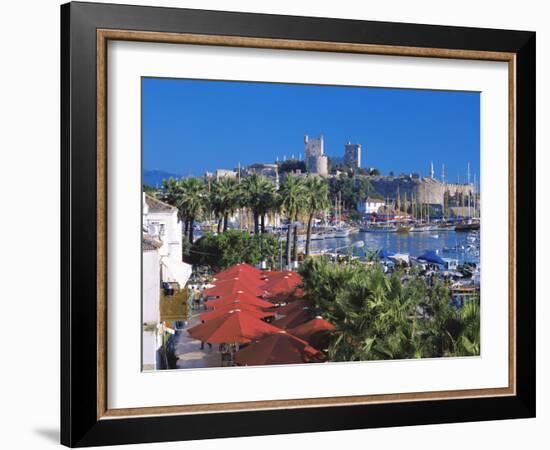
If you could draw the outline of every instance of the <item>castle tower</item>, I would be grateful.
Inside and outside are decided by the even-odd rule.
[[[304,154],[306,166],[308,172],[324,176],[328,176],[328,160],[326,155],[324,155],[324,140],[322,135],[317,138],[310,138],[307,134],[304,137]]]
[[[344,157],[344,162],[347,166],[357,168],[361,167],[361,144],[353,144],[349,142],[345,144]]]

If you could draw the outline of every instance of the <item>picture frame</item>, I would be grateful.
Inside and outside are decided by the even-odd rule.
[[[325,431],[535,417],[535,412],[535,138],[535,32],[364,21],[72,2],[61,6],[61,293],[61,443],[72,447]],[[107,43],[112,40],[268,49],[455,59],[505,61],[509,71],[509,222],[508,227],[509,275],[509,383],[507,388],[342,397],[306,398],[271,401],[169,406],[115,410],[107,406],[107,189]]]

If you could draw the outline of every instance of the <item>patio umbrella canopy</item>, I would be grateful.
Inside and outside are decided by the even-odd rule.
[[[212,311],[204,313],[200,315],[200,319],[205,322],[211,320],[215,319],[224,315],[229,312],[233,311],[237,309],[244,311],[255,317],[260,319],[263,318],[275,316],[275,312],[265,311],[264,309],[242,302],[237,302],[221,306]]]
[[[203,295],[208,296],[216,296],[220,297],[239,293],[240,292],[245,292],[256,297],[261,295],[265,292],[253,284],[242,280],[238,278],[225,281],[217,283],[214,287],[207,289],[203,292]]]
[[[293,302],[292,302],[280,307],[273,309],[274,312],[281,315],[287,315],[297,310],[302,309],[309,307],[309,303],[307,301],[303,300],[297,300]]]
[[[321,362],[324,358],[323,354],[311,346],[305,341],[289,334],[284,331],[280,331],[253,343],[235,353],[234,360],[239,365],[262,365],[285,364],[290,364],[314,362]]]
[[[229,344],[236,343],[248,343],[262,338],[266,336],[280,331],[280,329],[265,322],[249,314],[247,311],[237,309],[226,313],[222,316],[191,328],[188,331],[189,335],[195,339],[209,343],[225,343]]]
[[[229,268],[214,275],[215,279],[227,278],[228,276],[232,276],[242,274],[246,274],[258,278],[263,274],[262,270],[258,269],[253,266],[243,263],[232,266]]]
[[[239,280],[246,284],[253,286],[258,287],[265,285],[265,281],[257,276],[249,274],[246,272],[241,272],[241,273],[225,275],[219,278],[217,276],[211,283],[217,286],[223,283],[228,282],[232,280]]]
[[[301,282],[301,278],[297,277],[284,276],[284,277],[276,279],[267,283],[262,287],[266,292],[267,296],[283,294],[288,293],[288,294],[292,293]]]
[[[294,280],[295,279],[299,280],[300,283],[301,281],[301,277],[297,272],[291,271],[271,271],[265,273],[265,278],[268,283],[277,281],[287,277]]]
[[[290,313],[284,317],[276,320],[272,322],[273,325],[283,329],[287,329],[296,327],[310,320],[311,316],[307,308],[298,308]]]
[[[313,319],[298,326],[288,330],[289,333],[299,338],[309,341],[311,338],[319,333],[321,333],[334,330],[335,327],[329,322],[325,320],[322,317],[318,316]]]
[[[225,307],[231,305],[235,308],[240,304],[246,304],[249,306],[255,306],[259,308],[272,308],[273,304],[265,300],[264,300],[247,293],[244,292],[233,295],[223,296],[217,299],[213,300],[209,300],[205,302],[205,307],[216,309],[221,307]]]

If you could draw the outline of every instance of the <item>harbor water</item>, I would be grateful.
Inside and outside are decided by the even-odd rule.
[[[381,232],[377,233],[367,232],[354,233],[345,238],[333,238],[311,241],[311,247],[312,253],[325,252],[347,254],[351,251],[353,256],[364,258],[366,253],[383,250],[393,253],[404,253],[416,258],[428,250],[434,250],[443,258],[457,259],[460,265],[466,262],[479,264],[480,256],[480,246],[479,231],[462,232],[450,231],[422,231],[424,232],[390,233]]]

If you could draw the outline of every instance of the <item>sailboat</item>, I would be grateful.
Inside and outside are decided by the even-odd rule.
[[[339,192],[338,202],[335,204],[336,216],[336,223],[337,225],[334,230],[334,238],[345,238],[349,237],[350,229],[342,224],[342,219],[341,221],[342,213],[341,196],[341,192]]]

